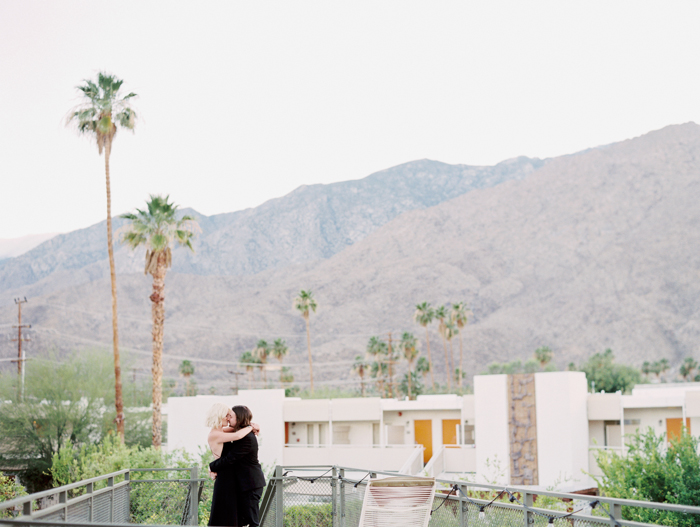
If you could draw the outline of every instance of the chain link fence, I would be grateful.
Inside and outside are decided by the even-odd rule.
[[[700,508],[663,504],[635,502],[591,496],[521,489],[509,493],[492,485],[482,485],[461,481],[438,480],[440,486],[434,499],[429,527],[583,527],[658,525],[681,525],[668,521],[668,514],[682,514],[688,521],[682,525],[700,525]],[[270,480],[263,501],[261,527],[359,527],[367,477],[396,476],[392,473],[363,473],[357,469],[334,467],[277,467],[274,475]],[[626,513],[638,509],[654,520],[643,523],[623,519],[623,508]]]

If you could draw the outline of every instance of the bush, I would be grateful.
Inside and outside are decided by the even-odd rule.
[[[8,501],[27,494],[25,489],[15,481],[13,477],[0,473],[0,502]],[[7,518],[13,516],[12,512],[7,510],[0,510],[0,518]]]
[[[306,505],[298,505],[285,508],[284,513],[284,527],[323,527],[332,525],[332,504],[308,504]]]
[[[674,440],[666,447],[664,434],[657,436],[652,428],[642,434],[638,433],[633,436],[627,455],[621,456],[609,451],[599,451],[598,464],[604,476],[596,478],[602,492],[607,496],[619,498],[696,506],[700,505],[700,456],[697,449],[699,440],[690,435],[684,427],[680,438]],[[622,507],[622,516],[626,520],[679,527],[700,527],[700,516],[642,508]]]

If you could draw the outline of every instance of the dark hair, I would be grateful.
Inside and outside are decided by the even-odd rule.
[[[235,431],[239,430],[246,427],[250,425],[252,418],[252,413],[248,407],[240,405],[232,407],[232,410],[236,416],[236,420]]]

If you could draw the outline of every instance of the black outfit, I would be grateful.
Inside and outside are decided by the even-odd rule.
[[[210,471],[217,473],[209,525],[214,526],[246,526],[259,527],[259,502],[265,482],[264,475],[258,459],[258,443],[255,434],[251,431],[248,435],[238,441],[231,442],[224,445],[221,457],[210,463]],[[223,476],[225,483],[217,489],[218,480]],[[235,514],[235,518],[223,516],[221,514]],[[219,523],[230,521],[234,518],[238,523]],[[233,503],[222,505],[227,501]]]
[[[232,470],[217,474],[214,484],[210,516],[208,526],[239,526],[238,517],[236,495],[237,497],[234,475]],[[233,442],[228,442],[223,444],[221,457],[227,455],[231,450]]]

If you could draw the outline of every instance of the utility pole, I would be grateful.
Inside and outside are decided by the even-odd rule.
[[[26,296],[22,299],[18,298],[13,299],[18,307],[18,325],[12,327],[18,329],[18,335],[17,339],[12,339],[12,341],[18,342],[18,357],[17,361],[18,365],[18,378],[20,382],[19,400],[22,401],[24,397],[24,390],[25,368],[22,366],[25,361],[24,352],[22,346],[22,342],[27,342],[31,340],[22,337],[22,328],[31,328],[31,325],[22,325],[22,304],[27,302]]]

